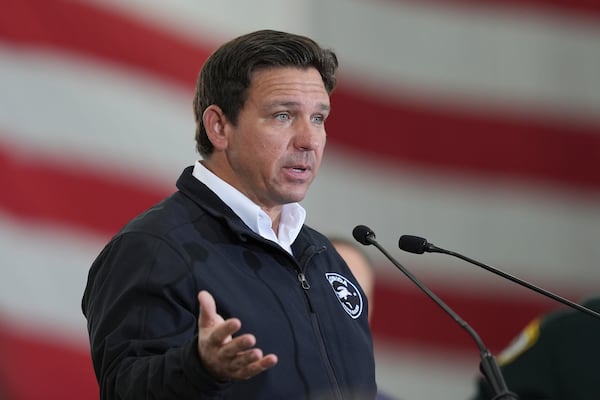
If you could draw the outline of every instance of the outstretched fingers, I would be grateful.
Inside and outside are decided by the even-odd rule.
[[[262,350],[254,347],[257,339],[251,334],[245,334],[234,338],[233,334],[241,329],[241,322],[236,317],[225,320],[217,313],[214,298],[207,291],[201,291],[198,295],[200,306],[200,313],[198,323],[199,333],[198,346],[200,357],[205,367],[216,377],[222,379],[248,379],[277,364],[277,356],[273,354],[264,356]]]
[[[264,356],[262,350],[257,348],[255,348],[239,353],[232,361],[232,368],[233,366],[232,374],[238,379],[248,379],[276,365],[278,360],[276,355],[272,354]]]

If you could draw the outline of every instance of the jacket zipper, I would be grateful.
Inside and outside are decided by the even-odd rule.
[[[317,314],[313,305],[309,294],[310,284],[304,273],[304,271],[310,260],[316,255],[321,253],[326,250],[326,247],[322,247],[318,249],[313,246],[309,246],[304,252],[298,261],[295,257],[284,251],[293,261],[297,274],[297,278],[304,292],[308,303],[312,325],[318,339],[321,356],[325,365],[326,370],[333,387],[334,397],[337,400],[344,400],[331,362],[329,358],[318,320]],[[269,243],[269,245],[275,247],[274,244]],[[283,251],[279,246],[277,249]]]
[[[299,281],[300,281],[302,288],[306,290],[310,289],[310,285],[306,277],[302,271],[300,271],[297,276]]]
[[[327,352],[327,350],[320,327],[317,314],[311,301],[309,293],[310,285],[304,273],[305,269],[312,257],[326,250],[326,248],[315,249],[314,246],[310,246],[305,252],[296,264],[298,272],[297,277],[303,289],[309,305],[310,310],[311,322],[318,339],[320,352],[325,365],[326,370],[333,387],[335,399],[342,400],[343,399],[335,373]]]

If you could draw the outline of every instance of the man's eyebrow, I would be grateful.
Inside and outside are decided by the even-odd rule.
[[[327,103],[320,103],[319,108],[323,111],[330,111],[331,109],[331,105]]]
[[[279,107],[294,108],[298,107],[301,105],[299,102],[293,101],[273,101],[273,102],[265,104],[263,108],[268,110],[271,109]],[[331,105],[327,103],[320,103],[317,107],[322,111],[330,111],[331,107]]]
[[[301,104],[295,101],[287,101],[283,100],[281,101],[274,101],[266,104],[265,107],[266,108],[288,107],[295,107],[300,105]]]

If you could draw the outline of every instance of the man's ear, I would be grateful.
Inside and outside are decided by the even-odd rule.
[[[202,117],[204,126],[208,137],[216,150],[222,150],[226,148],[228,144],[228,139],[226,133],[227,118],[219,106],[213,104],[207,107],[203,113]]]

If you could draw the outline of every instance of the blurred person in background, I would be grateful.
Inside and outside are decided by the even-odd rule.
[[[541,316],[530,322],[524,329],[498,357],[499,364],[509,390],[518,395],[520,400],[600,400],[600,375],[598,364],[600,357],[600,319],[573,309],[561,309]],[[477,390],[473,400],[487,400],[493,397],[486,381],[480,378],[477,382]],[[588,308],[600,313],[600,297],[593,297],[582,304]]]
[[[209,57],[199,74],[194,102],[197,148],[203,159],[186,168],[177,182],[177,192],[131,221],[106,245],[91,267],[82,303],[88,326],[92,357],[102,399],[374,399],[376,391],[372,339],[359,284],[327,238],[304,223],[305,211],[299,204],[318,172],[325,144],[325,122],[330,112],[330,95],[336,84],[337,56],[307,37],[263,29],[226,42]]]
[[[354,242],[339,236],[331,236],[329,238],[348,266],[359,283],[368,301],[368,316],[370,321],[372,316],[374,300],[375,274],[374,268],[372,263],[366,252]],[[378,390],[376,400],[392,400],[395,399],[388,394]]]

